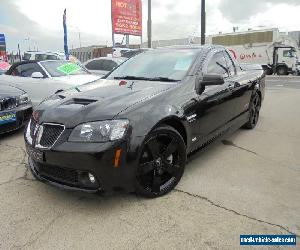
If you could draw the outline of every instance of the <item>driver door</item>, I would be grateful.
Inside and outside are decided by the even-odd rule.
[[[232,92],[230,88],[230,83],[228,80],[230,76],[227,65],[224,55],[224,51],[219,51],[211,54],[206,61],[203,66],[203,74],[216,74],[223,75],[225,82],[223,85],[207,86],[202,94],[198,97],[198,101],[195,106],[194,115],[194,120],[191,126],[191,130],[193,135],[193,139],[198,142],[195,144],[198,146],[206,142],[210,138],[217,136],[225,125],[231,118],[232,112],[230,111],[234,108],[232,105]]]

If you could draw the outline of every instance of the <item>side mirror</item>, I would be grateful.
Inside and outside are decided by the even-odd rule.
[[[205,86],[219,85],[223,85],[225,82],[224,83],[224,78],[222,75],[214,74],[206,74],[196,79],[196,83],[195,90],[196,88],[196,93],[200,95],[203,92],[205,88]]]
[[[223,85],[224,83],[224,77],[222,75],[214,74],[206,74],[205,76],[204,74],[202,81],[202,85],[206,86],[219,85]]]
[[[33,78],[44,78],[44,77],[41,72],[33,72],[31,76]]]

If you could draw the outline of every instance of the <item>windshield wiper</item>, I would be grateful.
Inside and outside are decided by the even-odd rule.
[[[114,79],[118,79],[131,80],[144,80],[148,81],[152,78],[143,77],[135,76],[122,76],[118,77],[114,77]]]
[[[168,78],[169,77],[153,77],[155,78],[151,78],[150,77],[151,81],[156,81],[171,82],[176,82],[180,81],[180,80]]]
[[[181,80],[172,79],[165,77],[158,77],[150,78],[146,77],[132,76],[122,76],[120,77],[114,77],[114,79],[118,79],[131,80],[140,80],[151,81],[155,81],[172,82],[177,82]]]

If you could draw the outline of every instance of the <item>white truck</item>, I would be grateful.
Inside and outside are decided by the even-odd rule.
[[[212,43],[227,46],[228,49],[232,54],[234,58],[241,63],[249,63],[260,64],[268,75],[272,74],[285,75],[297,73],[296,67],[297,67],[298,56],[299,52],[297,48],[297,42],[291,37],[285,34],[280,33],[278,29],[272,29],[270,30],[264,30],[235,33],[213,36],[210,38]]]

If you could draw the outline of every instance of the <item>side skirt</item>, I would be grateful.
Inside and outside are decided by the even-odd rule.
[[[235,119],[227,123],[226,125],[207,136],[199,146],[188,153],[188,157],[189,157],[205,149],[214,142],[220,141],[230,134],[234,132],[240,128],[248,121],[249,117],[249,114],[250,113],[246,112],[241,115]]]

